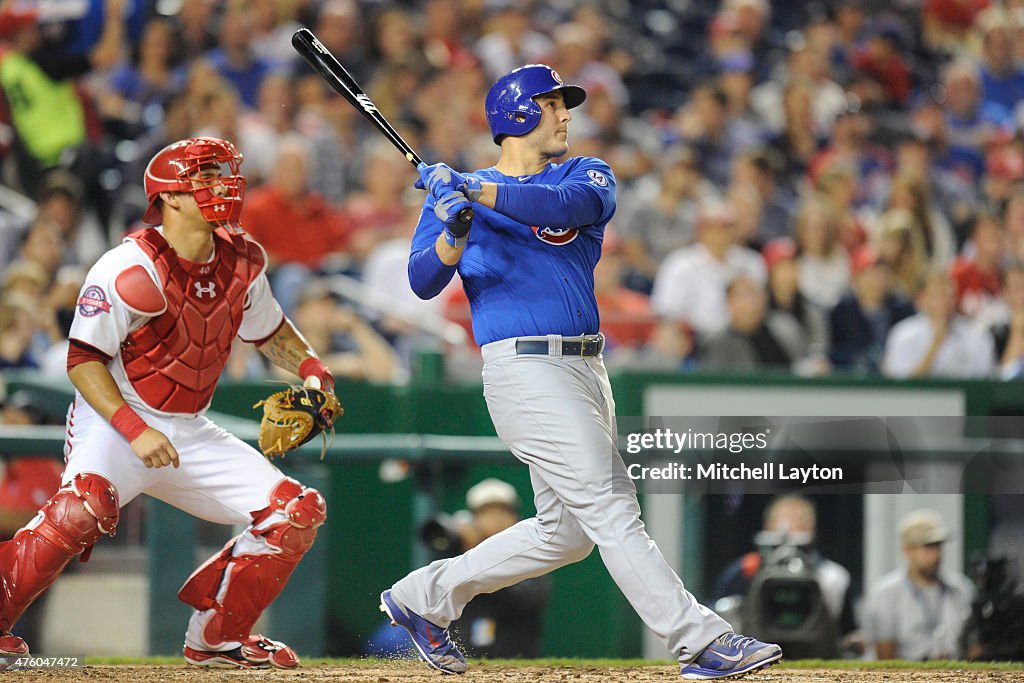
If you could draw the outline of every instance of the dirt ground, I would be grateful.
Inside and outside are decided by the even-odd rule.
[[[382,662],[358,666],[309,666],[290,671],[270,670],[204,669],[187,668],[183,665],[167,666],[88,666],[82,669],[7,671],[2,674],[5,680],[42,682],[65,681],[155,683],[165,681],[195,681],[236,683],[262,681],[309,683],[328,681],[332,683],[486,683],[601,683],[616,681],[659,682],[681,681],[676,667],[658,666],[594,668],[590,667],[510,667],[473,665],[463,677],[449,677],[424,669],[421,664],[409,662]],[[1024,671],[938,670],[822,670],[790,669],[780,666],[744,677],[745,683],[919,683],[934,681],[942,683],[988,681],[1006,683],[1024,681]]]

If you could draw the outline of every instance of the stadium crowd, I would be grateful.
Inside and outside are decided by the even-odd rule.
[[[466,302],[457,284],[410,315],[364,307],[360,296],[343,302],[324,277],[343,273],[398,301],[415,299],[406,282],[404,258],[424,195],[412,187],[415,171],[299,58],[289,43],[295,28],[308,25],[363,85],[379,108],[425,158],[466,170],[490,166],[498,158],[479,104],[495,77],[524,62],[546,62],[589,92],[570,129],[571,153],[608,159],[618,179],[618,204],[595,280],[610,366],[735,372],[774,368],[811,376],[847,372],[906,377],[1021,377],[1024,365],[1024,1],[934,0],[804,2],[755,0],[526,1],[434,0],[395,3],[370,0],[92,0],[75,3],[6,2],[0,6],[0,88],[4,99],[0,212],[0,366],[63,374],[67,332],[85,271],[101,253],[138,225],[147,201],[141,184],[146,161],[170,141],[196,134],[229,138],[243,151],[248,185],[243,225],[268,250],[275,293],[340,376],[401,382],[413,349],[436,343],[416,325],[419,315],[436,314],[467,325]],[[239,379],[264,375],[258,356],[242,352],[228,370]]]

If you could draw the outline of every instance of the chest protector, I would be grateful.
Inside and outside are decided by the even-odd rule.
[[[167,306],[165,311],[128,335],[121,348],[121,355],[128,379],[139,396],[152,408],[171,413],[198,413],[209,404],[218,379],[226,364],[232,344],[241,324],[249,286],[263,272],[266,258],[258,245],[240,235],[230,235],[219,230],[214,233],[215,257],[210,263],[197,264],[180,259],[157,229],[148,229],[131,236],[156,265]]]

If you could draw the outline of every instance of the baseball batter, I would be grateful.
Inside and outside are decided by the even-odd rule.
[[[558,74],[546,65],[526,65],[498,79],[487,94],[486,114],[495,143],[502,148],[497,165],[465,176],[442,164],[421,167],[417,186],[430,190],[413,241],[408,268],[412,287],[423,298],[435,297],[458,270],[471,305],[475,338],[482,348],[484,395],[498,435],[530,470],[537,513],[458,557],[437,561],[408,575],[382,594],[382,610],[408,631],[423,660],[448,674],[466,671],[465,659],[448,637],[447,628],[475,595],[494,591],[587,557],[596,545],[612,577],[645,622],[678,657],[684,678],[708,679],[742,675],[781,659],[781,648],[732,633],[728,623],[693,599],[645,531],[634,486],[617,451],[614,403],[603,362],[593,272],[599,258],[605,227],[615,211],[615,178],[607,164],[596,158],[572,158],[559,165],[550,160],[567,154],[570,110],[584,102],[585,92],[578,86],[563,84]],[[472,229],[458,221],[458,213],[471,204],[475,211]]]
[[[154,226],[134,233],[99,259],[86,277],[71,330],[67,371],[77,393],[68,413],[63,486],[26,527],[0,549],[0,654],[26,654],[29,645],[9,631],[27,606],[55,580],[72,558],[91,549],[101,536],[115,534],[120,507],[143,492],[210,522],[248,526],[187,580],[178,597],[195,608],[186,632],[184,656],[190,664],[293,668],[299,660],[291,647],[250,632],[261,613],[280,592],[327,517],[322,494],[286,477],[257,451],[203,417],[236,336],[257,346],[273,363],[302,377],[311,385],[333,391],[333,378],[278,307],[265,276],[266,256],[261,246],[246,237],[238,224],[246,182],[239,169],[242,158],[229,141],[193,137],[160,150],[146,168],[145,186],[150,203],[143,219]]]

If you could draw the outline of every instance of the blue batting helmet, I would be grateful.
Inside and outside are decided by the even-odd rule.
[[[518,136],[528,133],[536,127],[541,117],[541,109],[533,97],[558,90],[563,93],[566,107],[570,109],[580,105],[586,98],[585,90],[576,85],[565,85],[556,71],[547,65],[531,64],[513,70],[498,79],[488,92],[485,105],[487,120],[495,143],[499,144],[502,135]]]

